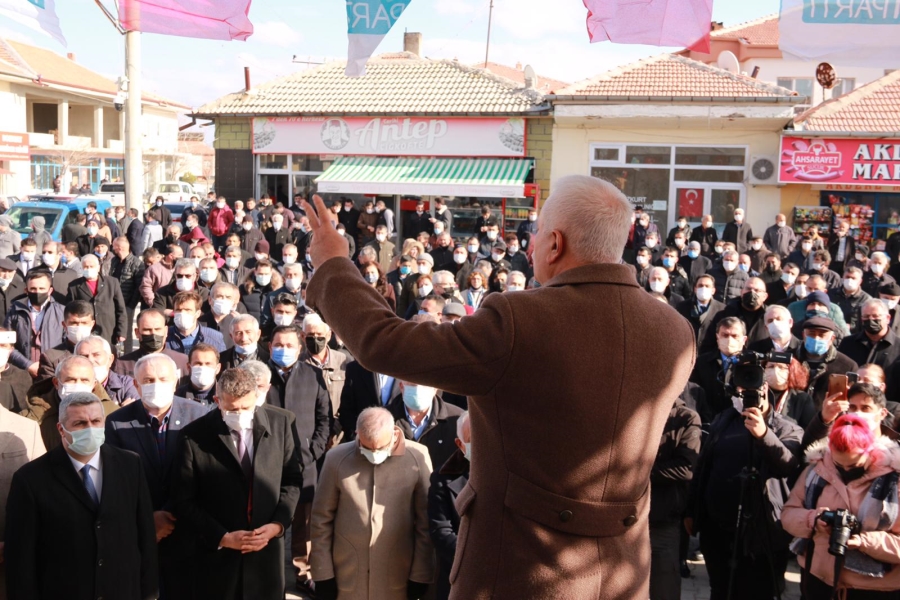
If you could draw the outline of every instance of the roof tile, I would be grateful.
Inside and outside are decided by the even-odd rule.
[[[794,120],[795,128],[799,131],[832,132],[887,133],[900,132],[900,71],[896,71],[860,87],[838,98],[830,100],[806,111]]]
[[[752,21],[717,30],[711,33],[712,39],[731,40],[739,40],[750,46],[779,46],[779,16],[774,14]]]

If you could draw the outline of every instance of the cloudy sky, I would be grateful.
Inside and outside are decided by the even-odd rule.
[[[251,66],[253,83],[259,83],[309,67],[296,61],[322,62],[346,57],[346,8],[343,0],[254,0],[249,14],[256,31],[247,42],[222,42],[145,34],[142,41],[144,85],[149,91],[195,107],[243,87],[243,66]],[[538,74],[572,83],[661,51],[654,47],[601,43],[590,45],[585,27],[586,10],[581,0],[494,0],[490,61],[506,64],[531,64]],[[378,52],[401,51],[403,30],[423,32],[423,55],[432,58],[454,58],[470,64],[484,60],[490,0],[413,0]],[[79,63],[113,79],[124,73],[124,41],[92,0],[57,0],[57,12],[69,46],[65,47],[47,36],[13,22],[0,22],[0,35],[51,49],[59,53],[74,52]],[[777,12],[780,0],[716,0],[713,17],[728,26]],[[104,0],[112,8],[113,0]]]

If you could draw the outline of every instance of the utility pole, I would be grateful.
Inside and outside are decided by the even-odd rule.
[[[143,218],[143,192],[142,119],[141,53],[141,44],[140,31],[128,31],[124,34],[125,40],[125,47],[126,77],[128,81],[128,92],[125,104],[125,191],[127,209],[136,208],[139,214]]]
[[[489,14],[489,18],[487,34],[487,38],[485,59],[484,68],[486,69],[488,65],[489,50],[490,44],[491,31],[492,19],[492,14],[494,6],[494,0],[490,0]]]

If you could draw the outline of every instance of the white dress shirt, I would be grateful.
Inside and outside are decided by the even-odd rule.
[[[82,477],[81,471],[86,464],[91,467],[89,473],[99,498],[102,499],[102,486],[103,478],[101,464],[101,457],[99,449],[87,463],[80,462],[69,454],[69,458],[80,481]]]

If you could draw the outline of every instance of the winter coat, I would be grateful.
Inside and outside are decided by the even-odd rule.
[[[690,237],[689,241],[697,241],[701,246],[701,255],[711,258],[715,256],[714,247],[719,238],[716,230],[713,226],[705,229],[701,226],[694,227],[694,229]]]
[[[764,246],[771,252],[778,255],[782,260],[792,252],[797,243],[796,233],[789,226],[780,227],[776,224],[767,228],[763,237]]]
[[[743,254],[747,252],[750,247],[750,241],[753,237],[752,227],[745,221],[740,224],[733,221],[725,226],[722,237],[722,241],[734,243],[739,254]]]
[[[456,406],[447,403],[437,396],[433,399],[430,413],[427,418],[429,421],[418,440],[414,439],[414,431],[406,413],[406,408],[401,396],[397,395],[386,407],[392,414],[395,420],[395,426],[402,431],[407,440],[416,441],[425,446],[428,450],[432,465],[443,465],[450,457],[456,449],[455,442],[457,434],[456,429],[458,418],[463,414],[463,410]]]
[[[92,294],[85,277],[74,280],[69,287],[67,298],[67,304],[80,299],[91,304],[94,310],[94,316],[96,324],[94,330],[98,336],[102,337],[114,345],[118,342],[119,337],[126,338],[126,308],[118,279],[101,276],[97,281],[96,294]]]
[[[215,236],[224,236],[230,230],[231,226],[234,222],[234,214],[231,208],[227,204],[222,208],[215,207],[211,209],[208,218],[207,225],[211,233]]]
[[[701,421],[697,412],[688,408],[681,399],[676,399],[664,429],[656,459],[651,474],[651,504],[649,518],[651,527],[673,523],[680,523],[686,509],[690,483],[700,453],[701,441]]]
[[[115,255],[112,259],[111,266],[111,275],[119,281],[120,286],[126,307],[134,308],[140,300],[139,288],[145,270],[145,266],[141,259],[134,255],[129,253],[124,260]]]
[[[432,474],[428,497],[428,510],[430,534],[438,557],[439,571],[436,586],[436,600],[448,600],[450,591],[449,574],[455,557],[460,521],[460,517],[455,505],[455,501],[467,483],[469,476],[469,462],[458,448],[440,469]]]
[[[31,316],[27,298],[21,298],[13,303],[4,321],[4,328],[16,332],[16,344],[9,360],[10,364],[26,370],[31,364],[31,345],[33,333]],[[41,337],[40,344],[42,349],[53,348],[61,344],[65,336],[63,324],[64,314],[64,306],[50,298],[43,310],[40,332]]]
[[[734,298],[740,298],[744,286],[749,279],[749,275],[745,272],[737,268],[729,274],[720,263],[715,265],[709,270],[708,275],[712,276],[715,282],[715,299],[725,303]]]

